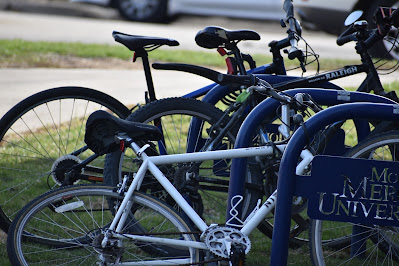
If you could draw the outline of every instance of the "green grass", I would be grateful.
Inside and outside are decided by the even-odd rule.
[[[112,45],[100,44],[87,44],[74,42],[70,43],[60,42],[49,42],[41,41],[35,42],[16,39],[14,40],[0,40],[0,67],[6,65],[33,67],[60,67],[60,63],[50,59],[55,55],[59,56],[94,59],[105,59],[110,58],[128,60],[132,59],[132,52],[125,47],[119,44]],[[225,68],[225,60],[214,51],[207,50],[201,51],[189,51],[171,47],[162,47],[150,53],[149,58],[154,61],[173,62]],[[320,59],[322,69],[333,69],[349,64],[358,64],[360,60]],[[265,54],[254,54],[252,55],[258,66],[272,62],[272,57],[265,47]],[[285,64],[288,69],[298,67],[297,60],[285,60]],[[317,67],[314,63],[306,67],[310,69]]]

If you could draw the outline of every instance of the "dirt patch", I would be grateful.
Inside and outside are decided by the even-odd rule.
[[[7,234],[0,230],[0,243],[5,243],[7,238]]]

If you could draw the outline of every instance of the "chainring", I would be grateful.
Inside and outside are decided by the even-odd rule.
[[[243,246],[245,250],[245,255],[249,252],[251,248],[251,243],[249,238],[237,229],[231,227],[213,226],[208,229],[204,234],[203,238],[205,243],[208,247],[211,252],[216,255],[223,258],[229,258],[231,250],[231,246],[234,242],[234,244],[239,244]]]

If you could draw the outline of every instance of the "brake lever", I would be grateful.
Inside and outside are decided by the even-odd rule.
[[[300,66],[303,72],[306,72],[306,70],[304,62],[304,56],[303,51],[299,48],[292,46],[289,51],[286,49],[285,48],[284,53],[288,54],[288,58],[291,60],[297,58],[300,63]]]

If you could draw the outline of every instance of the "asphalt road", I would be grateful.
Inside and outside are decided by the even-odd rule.
[[[215,17],[181,16],[167,24],[156,24],[131,22],[120,19],[118,13],[113,9],[78,3],[72,3],[65,1],[33,0],[1,0],[9,1],[8,12],[0,12],[0,38],[20,38],[30,40],[69,41],[77,41],[91,43],[114,43],[111,33],[116,30],[131,34],[166,37],[179,40],[181,49],[204,49],[197,46],[194,40],[195,34],[205,26],[215,25],[235,30],[242,29],[249,29],[257,31],[261,36],[261,41],[247,41],[240,43],[240,47],[244,53],[268,53],[268,43],[273,40],[277,40],[287,37],[285,31],[277,21],[256,21]],[[350,44],[340,47],[335,44],[336,36],[330,35],[320,32],[304,31],[302,35],[315,51],[323,58],[350,58],[357,59],[358,57]],[[301,42],[303,49],[305,42]]]

